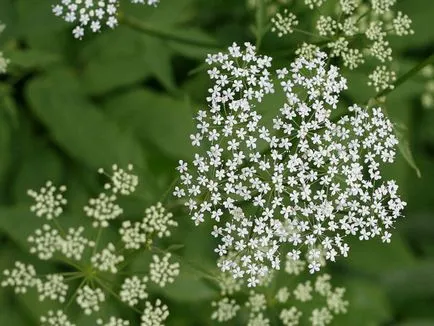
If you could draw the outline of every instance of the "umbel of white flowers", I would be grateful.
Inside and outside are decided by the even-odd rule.
[[[228,52],[209,55],[206,61],[211,67],[207,72],[214,84],[209,90],[208,108],[197,113],[197,133],[191,135],[192,145],[199,147],[191,165],[183,161],[179,161],[180,182],[173,195],[185,199],[193,221],[198,225],[209,218],[214,224],[212,234],[220,242],[215,250],[222,258],[218,264],[222,271],[230,271],[235,278],[244,278],[250,286],[256,286],[259,279],[268,273],[270,269],[280,269],[282,253],[295,260],[306,259],[311,273],[319,271],[321,257],[333,262],[338,255],[347,256],[349,251],[346,236],[357,236],[361,241],[379,236],[383,242],[390,242],[390,230],[406,204],[397,195],[398,187],[394,181],[383,180],[380,171],[380,164],[393,162],[397,143],[392,124],[379,108],[363,108],[356,105],[348,107],[348,113],[336,122],[331,121],[331,115],[338,105],[340,93],[348,86],[336,67],[326,65],[327,55],[317,51],[312,59],[298,58],[287,68],[277,70],[278,85],[285,95],[271,126],[265,124],[255,106],[275,90],[274,76],[270,71],[272,58],[256,54],[254,46],[246,42],[244,51],[235,43]]]
[[[391,37],[404,36],[415,33],[411,27],[412,22],[409,16],[395,9],[396,0],[370,0],[369,4],[363,1],[351,0],[328,1],[324,0],[303,0],[307,9],[320,11],[322,15],[316,15],[315,29],[306,33],[324,41],[322,49],[327,49],[331,57],[340,58],[343,65],[351,70],[355,69],[367,62],[375,67],[368,75],[368,85],[374,87],[377,92],[393,87],[396,75],[392,68],[393,54],[392,47],[389,41]],[[297,16],[286,8],[281,12],[277,12],[271,19],[271,31],[282,37],[294,32],[298,24]],[[321,48],[315,44],[303,43],[297,52],[302,53],[305,57]],[[329,11],[321,6],[335,9],[330,11],[328,16],[323,14]]]
[[[115,298],[141,314],[141,326],[162,326],[169,315],[168,307],[157,298],[154,305],[148,298],[148,284],[151,282],[162,288],[174,282],[180,272],[180,263],[171,261],[172,254],[160,249],[161,255],[154,254],[147,270],[141,271],[136,274],[128,269],[132,262],[131,255],[149,249],[155,240],[170,237],[172,228],[178,226],[171,213],[166,211],[161,203],[146,209],[142,221],[124,220],[119,228],[118,240],[115,245],[102,236],[103,232],[115,219],[119,219],[124,212],[117,203],[118,197],[131,195],[135,191],[138,184],[138,177],[132,173],[132,165],[125,170],[113,164],[111,175],[102,169],[98,172],[109,177],[110,181],[105,184],[103,192],[95,198],[91,198],[84,208],[85,217],[92,220],[91,227],[82,226],[90,224],[78,219],[70,220],[77,225],[65,228],[61,218],[67,201],[64,196],[66,186],[56,187],[49,181],[37,191],[29,189],[28,193],[35,201],[30,210],[46,222],[27,239],[30,245],[30,253],[35,254],[40,260],[61,262],[67,265],[71,271],[66,273],[56,272],[40,276],[33,265],[17,261],[12,268],[4,270],[0,287],[12,287],[17,295],[33,291],[37,293],[40,301],[52,301],[56,308],[48,311],[40,318],[40,326],[76,326],[65,311],[73,301],[85,315],[96,316],[94,325],[111,326],[130,326],[130,321],[113,316],[105,320],[100,312],[105,303]],[[115,282],[106,280],[118,279],[120,287],[114,286]],[[78,284],[73,280],[82,280]]]
[[[99,32],[105,25],[113,29],[118,25],[118,21],[117,17],[119,4],[119,0],[61,0],[58,4],[53,6],[52,10],[55,15],[63,18],[67,22],[77,24],[73,30],[74,38],[81,39],[84,35],[86,27],[93,32]],[[136,4],[145,4],[155,6],[159,3],[159,0],[130,0],[131,3]]]

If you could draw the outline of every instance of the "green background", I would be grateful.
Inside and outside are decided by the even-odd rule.
[[[256,14],[241,0],[162,0],[157,9],[122,2],[121,11],[139,19],[151,28],[181,38],[189,38],[209,45],[199,46],[170,40],[122,26],[93,35],[88,34],[81,42],[72,38],[70,26],[51,14],[51,2],[47,0],[0,0],[0,20],[8,26],[0,38],[1,47],[11,62],[8,75],[0,77],[0,270],[10,267],[16,259],[33,261],[25,252],[27,235],[40,223],[28,211],[27,188],[37,189],[48,179],[68,186],[69,216],[81,215],[81,208],[87,198],[98,192],[101,184],[95,172],[98,167],[106,168],[115,163],[122,165],[133,162],[141,181],[140,192],[141,200],[124,203],[133,212],[161,200],[175,176],[174,169],[179,159],[190,159],[192,152],[188,138],[194,127],[192,119],[195,111],[204,106],[209,83],[202,62],[207,54],[228,46],[233,42],[254,41],[252,30]],[[402,146],[408,145],[422,174],[420,179],[400,153],[396,163],[384,170],[387,176],[398,180],[402,196],[408,203],[404,218],[398,222],[390,245],[382,245],[375,241],[363,242],[355,241],[351,246],[350,259],[338,261],[332,268],[335,285],[345,285],[350,303],[348,314],[335,320],[335,325],[390,325],[411,326],[434,325],[434,110],[425,109],[419,103],[425,80],[419,75],[391,93],[387,100],[386,107],[392,121],[404,126]],[[210,325],[210,301],[219,297],[215,287],[191,271],[183,270],[180,282],[161,293],[171,310],[168,325]],[[398,1],[397,7],[413,19],[415,35],[390,40],[395,54],[394,65],[400,75],[434,51],[434,1],[428,0]],[[213,269],[212,241],[206,226],[195,228],[184,213],[176,211],[176,217],[181,225],[174,237],[174,242],[186,244],[179,252],[205,267]],[[10,289],[0,288],[0,325],[33,325],[46,306],[31,298],[16,298]],[[275,67],[290,63],[296,44],[304,40],[302,35],[292,35],[283,40],[269,34],[264,37],[261,52],[275,56]],[[367,71],[362,70],[349,74],[350,86],[343,101],[365,103],[375,93],[365,86]],[[307,26],[311,18],[305,16]],[[44,265],[35,261],[36,267]]]

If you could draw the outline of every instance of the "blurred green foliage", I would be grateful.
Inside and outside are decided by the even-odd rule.
[[[0,78],[0,270],[7,268],[17,259],[33,260],[25,252],[25,240],[37,223],[28,210],[27,188],[37,188],[48,179],[67,185],[71,216],[81,213],[79,209],[87,197],[98,192],[99,182],[94,173],[97,168],[118,164],[134,163],[140,177],[142,202],[126,203],[136,211],[161,199],[175,176],[174,170],[177,160],[190,157],[192,150],[188,142],[193,126],[192,116],[203,105],[209,84],[202,64],[205,54],[216,50],[153,36],[124,26],[95,35],[89,35],[82,41],[73,40],[69,26],[51,14],[51,2],[46,0],[0,0],[0,20],[8,26],[0,40],[2,49],[11,60],[9,74]],[[397,179],[407,204],[406,217],[399,223],[390,246],[380,245],[374,241],[353,243],[349,260],[340,260],[332,267],[336,285],[345,285],[350,306],[348,314],[337,318],[335,325],[390,325],[411,326],[434,325],[434,110],[422,109],[419,99],[423,86],[423,79],[415,77],[390,94],[386,103],[387,111],[394,122],[404,126],[400,132],[411,150],[422,175],[419,179],[403,157],[384,173]],[[235,41],[255,41],[255,30],[251,28],[260,17],[241,0],[162,0],[158,8],[135,6],[122,2],[122,12],[138,19],[154,29],[166,32],[176,37],[192,39],[224,47]],[[210,325],[210,301],[217,297],[216,287],[187,265],[182,271],[180,281],[160,293],[167,299],[171,312],[169,324],[179,326]],[[393,45],[396,57],[395,64],[402,74],[434,50],[434,0],[401,0],[397,6],[414,20],[415,35],[397,39]],[[195,228],[183,211],[174,211],[181,225],[173,241],[186,245],[177,251],[204,268],[214,270],[213,242],[206,227]],[[44,305],[33,298],[16,299],[10,290],[0,289],[0,325],[34,325]],[[274,55],[278,65],[289,63],[295,46],[304,36],[295,35],[282,41],[271,35],[265,35],[260,51]],[[374,95],[354,74],[345,98],[349,102],[365,102]]]

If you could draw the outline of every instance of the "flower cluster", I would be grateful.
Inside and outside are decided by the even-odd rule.
[[[348,302],[344,300],[345,288],[333,288],[330,282],[331,278],[328,274],[319,275],[312,279],[303,279],[299,275],[306,267],[306,263],[302,261],[295,261],[288,257],[287,265],[298,265],[297,269],[288,268],[279,275],[262,279],[257,288],[249,291],[239,283],[225,280],[232,279],[231,275],[223,274],[219,301],[212,301],[213,312],[211,318],[219,322],[225,322],[237,318],[242,318],[242,314],[247,317],[246,325],[271,325],[271,321],[267,316],[271,315],[270,309],[277,311],[281,324],[287,326],[305,325],[322,326],[332,323],[334,315],[346,313]],[[285,277],[285,286],[280,287],[273,283],[280,276]],[[243,300],[239,299],[238,293],[248,294]],[[314,307],[309,304],[314,301]]]
[[[411,19],[401,12],[394,12],[395,0],[378,0],[372,1],[370,6],[356,0],[339,0],[336,5],[336,10],[328,15],[324,14],[319,16],[316,25],[317,34],[305,33],[312,36],[314,43],[320,41],[325,44],[331,57],[339,57],[342,61],[343,65],[351,70],[356,68],[368,61],[375,63],[375,69],[369,76],[368,85],[373,86],[377,92],[391,87],[395,79],[395,73],[389,68],[392,60],[392,49],[389,42],[389,36],[405,36],[413,33],[411,26]],[[293,32],[293,28],[297,22],[296,15],[285,8],[282,13],[278,13],[270,20],[273,25],[272,32],[277,32],[279,37]],[[310,9],[321,7],[327,0],[305,0],[306,6]],[[318,49],[317,45],[312,45]]]
[[[434,106],[434,66],[430,65],[427,65],[422,71],[422,75],[425,79],[426,80],[425,84],[425,88],[423,93],[421,97],[421,102],[424,108],[433,108]]]
[[[132,173],[132,165],[126,170],[114,165],[111,173],[99,170],[111,180],[104,185],[104,192],[95,199],[91,199],[84,209],[86,217],[82,223],[92,225],[89,229],[82,226],[64,228],[61,217],[67,202],[63,195],[67,187],[55,187],[52,182],[47,182],[39,191],[29,190],[28,193],[35,201],[30,210],[47,221],[28,238],[30,252],[42,260],[55,262],[62,265],[61,271],[39,276],[33,265],[17,261],[13,268],[3,271],[4,278],[0,284],[3,287],[12,287],[17,294],[24,294],[30,291],[35,291],[40,301],[48,300],[62,304],[68,302],[68,307],[73,301],[87,316],[99,315],[94,324],[106,326],[128,326],[131,322],[111,316],[107,319],[101,319],[102,306],[113,296],[135,310],[142,309],[142,326],[158,326],[169,316],[168,308],[157,299],[154,307],[148,300],[147,284],[149,279],[161,287],[174,282],[179,273],[179,262],[170,263],[171,255],[160,248],[161,256],[154,254],[147,270],[139,272],[150,275],[139,277],[129,267],[134,261],[134,254],[149,248],[154,238],[168,237],[171,233],[171,228],[177,226],[172,214],[166,211],[161,203],[146,209],[142,223],[124,220],[118,235],[112,233],[106,238],[102,232],[111,225],[112,220],[119,218],[123,211],[116,202],[119,196],[128,196],[134,192],[138,184],[138,177]],[[75,326],[63,310],[50,310],[40,318],[41,325],[48,326],[66,325]],[[133,276],[125,276],[132,272]]]
[[[223,272],[228,271],[236,278],[244,278],[252,288],[273,269],[281,269],[281,253],[295,260],[307,260],[310,273],[319,271],[322,257],[333,262],[338,255],[347,256],[349,249],[346,236],[357,236],[361,241],[379,236],[385,243],[390,241],[390,230],[406,204],[397,195],[398,187],[394,181],[383,180],[380,173],[380,164],[393,162],[397,143],[392,124],[379,108],[367,109],[354,105],[348,108],[348,114],[333,122],[331,118],[332,112],[337,108],[340,92],[346,88],[346,81],[340,74],[338,68],[326,65],[327,55],[318,51],[312,59],[298,58],[290,67],[277,70],[277,77],[285,97],[271,125],[262,122],[256,106],[267,94],[275,92],[271,72],[271,58],[257,55],[253,46],[247,43],[244,52],[235,44],[229,48],[229,54],[220,53],[208,57],[207,61],[211,68],[207,71],[215,84],[209,91],[208,110],[200,110],[197,117],[197,133],[191,136],[193,145],[199,147],[191,166],[182,160],[177,168],[180,173],[180,184],[174,189],[174,195],[185,199],[193,221],[198,224],[210,218],[214,224],[212,235],[220,241],[215,251],[222,258],[218,264]]]
[[[118,15],[119,0],[60,0],[60,2],[52,7],[54,15],[59,16],[67,22],[76,24],[76,25],[72,32],[75,38],[80,39],[84,36],[85,30],[89,29],[93,32],[99,32],[105,26],[114,29],[118,24],[117,14]],[[155,6],[159,3],[159,0],[129,0],[135,4],[145,4]]]
[[[3,52],[0,51],[0,74],[2,74],[6,73],[8,64],[9,64],[9,59],[8,59],[3,56]],[[1,24],[1,21],[0,24],[0,36],[1,34],[5,28],[5,25]]]

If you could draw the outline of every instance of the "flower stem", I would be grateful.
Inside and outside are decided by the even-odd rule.
[[[434,53],[432,53],[432,54],[418,64],[407,72],[397,79],[393,85],[393,88],[388,88],[380,92],[375,95],[374,99],[378,99],[387,95],[393,91],[399,86],[411,78],[415,75],[426,66],[432,63],[434,63]]]
[[[204,48],[216,48],[214,49],[222,48],[222,46],[214,42],[210,41],[200,41],[183,36],[177,35],[170,32],[155,28],[134,17],[119,14],[118,19],[120,23],[133,29],[149,35],[150,36],[159,38],[165,40]]]
[[[256,37],[256,48],[259,49],[261,45],[262,39],[265,33],[265,21],[266,17],[265,8],[265,1],[263,0],[257,0],[256,21],[255,35]]]

